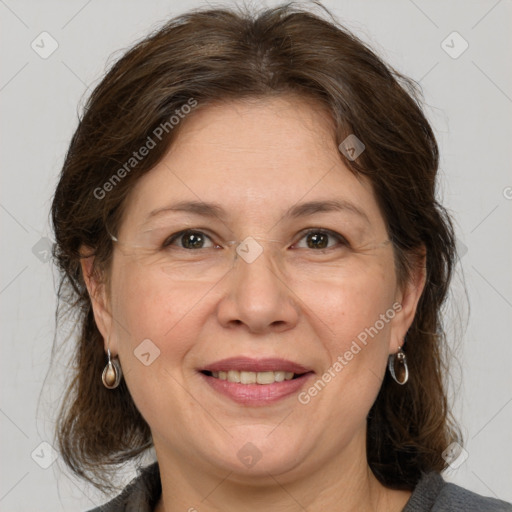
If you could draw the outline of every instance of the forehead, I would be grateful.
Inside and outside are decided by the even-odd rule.
[[[138,181],[131,195],[127,210],[128,217],[137,222],[147,218],[151,212],[177,201],[191,201],[221,204],[227,215],[232,213],[235,220],[255,219],[268,221],[301,202],[339,200],[354,204],[375,224],[383,224],[370,183],[350,171],[343,163],[336,144],[334,124],[329,114],[321,104],[292,96],[224,102],[201,107],[183,121],[179,134],[166,155],[157,166]]]
[[[320,158],[325,166],[327,159],[334,164],[340,159],[336,149],[334,123],[325,107],[318,102],[293,96],[281,97],[251,99],[217,103],[201,108],[186,120],[177,141],[170,150],[170,155],[178,156],[199,144],[213,161],[221,163],[227,167],[237,167],[240,161],[240,171],[253,167],[261,170],[292,162],[312,163]],[[199,159],[206,157],[204,152],[196,155]]]

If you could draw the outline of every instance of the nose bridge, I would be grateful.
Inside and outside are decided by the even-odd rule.
[[[241,275],[243,280],[252,280],[256,283],[260,282],[270,286],[277,287],[275,280],[278,280],[276,276],[278,267],[280,267],[276,252],[269,240],[264,240],[261,238],[248,237],[236,246],[236,253],[234,265],[234,270]]]
[[[235,281],[241,285],[237,292],[252,290],[253,294],[258,291],[266,295],[268,303],[274,301],[283,293],[280,286],[280,281],[277,276],[279,264],[276,257],[276,252],[269,241],[249,236],[237,245],[234,266],[236,277]]]
[[[236,246],[236,255],[232,270],[228,293],[219,311],[221,315],[221,322],[243,323],[252,331],[263,331],[267,329],[284,329],[289,328],[297,322],[298,312],[292,296],[285,284],[285,278],[277,249],[271,240],[251,237],[247,237]]]

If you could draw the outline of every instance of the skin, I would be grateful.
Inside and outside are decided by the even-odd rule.
[[[115,248],[108,288],[91,277],[92,258],[84,259],[83,268],[94,305],[95,320],[113,355],[118,355],[130,393],[151,428],[164,490],[156,511],[200,510],[347,511],[400,511],[411,493],[386,489],[376,480],[366,462],[366,418],[381,385],[389,355],[397,351],[413,319],[424,284],[424,272],[418,269],[403,287],[397,282],[392,244],[383,244],[389,236],[369,182],[350,172],[340,158],[330,117],[320,106],[295,96],[221,103],[198,109],[184,121],[177,139],[163,160],[137,182],[130,196]],[[238,404],[212,390],[197,371],[209,363],[232,356],[279,357],[305,365],[321,376],[361,333],[397,302],[402,308],[306,406],[293,396],[260,408]],[[210,248],[201,254],[171,264],[161,252],[150,252],[148,239],[139,235],[148,212],[182,199],[219,203],[227,212],[224,220],[179,213],[165,223],[176,232],[189,227],[205,229],[226,254],[228,241],[254,237],[264,250],[252,264],[238,257],[230,267],[215,266],[220,253]],[[345,198],[365,213],[367,221],[349,212],[325,212],[294,219],[285,218],[284,213],[299,202]],[[305,228],[325,228],[346,236],[351,246],[339,245],[333,237],[330,252],[309,247],[301,233]],[[148,367],[133,354],[143,339],[150,339],[161,353]],[[250,441],[262,457],[252,468],[242,464],[236,453]]]

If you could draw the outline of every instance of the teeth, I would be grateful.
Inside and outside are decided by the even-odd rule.
[[[276,371],[253,372],[247,371],[242,371],[230,370],[228,371],[216,371],[212,372],[212,376],[221,380],[226,380],[230,382],[245,384],[271,384],[275,382],[282,382],[285,380],[290,380],[294,377],[294,372]]]
[[[266,371],[268,372],[260,372],[256,373],[256,382],[259,384],[270,384],[274,382],[275,382],[275,376],[274,372],[270,371]]]
[[[230,383],[231,382],[239,383],[241,380],[240,372],[231,370],[227,372],[227,379]]]
[[[240,383],[245,384],[256,384],[257,374],[254,372],[241,371],[239,372],[240,378]]]
[[[285,380],[286,372],[282,371],[277,371],[272,373],[274,373],[274,378],[276,382],[281,382]],[[293,378],[293,373],[292,376]]]

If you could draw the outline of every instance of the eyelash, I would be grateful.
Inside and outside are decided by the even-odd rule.
[[[327,235],[336,239],[344,246],[350,246],[350,245],[346,238],[340,234],[330,230],[322,228],[310,228],[301,232],[298,241],[300,241],[311,233]],[[167,238],[163,244],[163,248],[168,248],[178,239],[186,234],[199,234],[204,236],[210,240],[213,244],[218,245],[214,243],[211,237],[201,230],[191,229],[187,229],[176,233]],[[327,251],[335,248],[335,246],[321,249],[311,249],[318,251]],[[193,249],[189,249],[182,247],[177,248],[193,252],[205,248]]]

